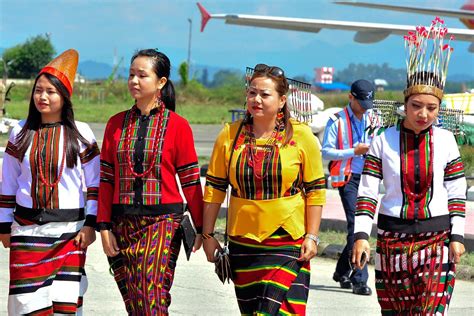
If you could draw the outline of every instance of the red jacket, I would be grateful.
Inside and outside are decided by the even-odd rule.
[[[105,131],[101,154],[101,174],[97,220],[98,223],[110,223],[112,214],[157,215],[169,213],[179,213],[182,209],[183,199],[180,193],[177,178],[178,178],[194,222],[197,228],[202,227],[202,192],[198,162],[194,144],[192,131],[188,122],[174,112],[167,110],[163,112],[162,128],[156,128],[159,115],[157,110],[151,112],[149,116],[141,116],[135,107],[130,110],[119,113],[109,119]],[[141,179],[133,176],[127,161],[128,154],[134,171],[140,165],[138,172],[142,172],[148,168],[152,155],[153,143],[158,136],[158,151],[155,164],[150,173]],[[131,137],[129,151],[125,150],[124,143],[132,111],[135,111],[130,133]]]

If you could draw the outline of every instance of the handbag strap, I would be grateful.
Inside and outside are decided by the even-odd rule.
[[[244,124],[245,118],[240,124],[236,134],[235,133],[234,139],[232,143],[231,150],[230,158],[228,162],[227,175],[228,186],[230,183],[230,167],[232,160],[232,159],[234,152],[234,148],[241,131]],[[232,191],[229,192],[229,188],[227,187],[226,193],[227,199],[226,220],[226,224],[224,236],[224,247],[227,247],[228,243],[228,236],[227,232],[228,222],[228,210],[230,203],[230,195]]]

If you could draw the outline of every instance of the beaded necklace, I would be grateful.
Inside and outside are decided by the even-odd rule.
[[[52,188],[56,187],[60,181],[64,168],[65,159],[66,155],[66,131],[64,127],[62,127],[63,131],[64,138],[63,141],[63,153],[60,166],[59,173],[56,180],[52,183],[50,183],[45,179],[44,174],[42,169],[43,161],[42,163],[41,146],[41,140],[40,133],[41,129],[38,129],[35,136],[36,136],[37,140],[37,154],[38,168],[40,179],[41,182],[46,186]]]
[[[261,180],[267,177],[271,158],[274,154],[277,141],[279,135],[280,129],[279,125],[276,125],[274,129],[270,138],[268,138],[262,149],[264,150],[263,158],[257,154],[258,148],[257,148],[255,136],[253,130],[253,124],[247,124],[248,145],[249,160],[248,164],[254,171],[254,177],[259,180]],[[263,174],[261,175],[255,170],[256,166],[262,161],[262,168],[265,163],[265,168]]]
[[[162,128],[165,107],[164,103],[160,100],[156,101],[159,105],[159,111],[155,134],[154,137],[153,149],[151,157],[151,161],[148,168],[144,172],[140,173],[135,172],[132,164],[131,159],[132,154],[130,148],[131,140],[132,126],[135,122],[135,112],[138,110],[136,104],[130,109],[131,114],[129,117],[129,121],[127,125],[126,136],[124,142],[124,147],[126,155],[126,159],[129,171],[134,177],[138,178],[142,178],[148,175],[155,166],[159,143],[159,138],[158,136]]]
[[[433,177],[433,130],[434,129],[430,128],[429,133],[429,140],[430,138],[429,145],[429,163],[428,170],[427,183],[420,193],[412,192],[408,184],[408,180],[407,179],[408,175],[408,171],[406,166],[407,162],[407,157],[408,153],[404,151],[406,147],[405,138],[402,134],[402,131],[400,131],[401,139],[402,176],[403,182],[403,188],[404,192],[410,200],[415,201],[419,201],[424,198],[429,189],[430,189]]]

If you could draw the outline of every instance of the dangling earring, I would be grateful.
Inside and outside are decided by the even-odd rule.
[[[282,127],[284,124],[284,112],[282,107],[277,114],[276,123],[276,124],[278,127]]]
[[[160,107],[162,102],[161,97],[161,90],[158,90],[156,94],[155,101],[155,103],[157,108]]]

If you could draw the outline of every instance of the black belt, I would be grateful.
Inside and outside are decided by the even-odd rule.
[[[31,221],[37,224],[43,224],[51,222],[70,222],[84,220],[85,218],[85,212],[84,208],[66,209],[36,209],[24,207],[20,205],[16,204],[14,216],[20,220],[26,220]]]
[[[112,216],[129,215],[154,216],[169,214],[181,214],[184,212],[183,203],[170,203],[166,204],[151,205],[135,204],[129,204],[131,205],[123,204],[112,204]]]
[[[425,219],[404,219],[381,214],[378,215],[377,225],[379,229],[395,232],[413,234],[431,232],[441,231],[450,229],[450,218],[448,214]]]

